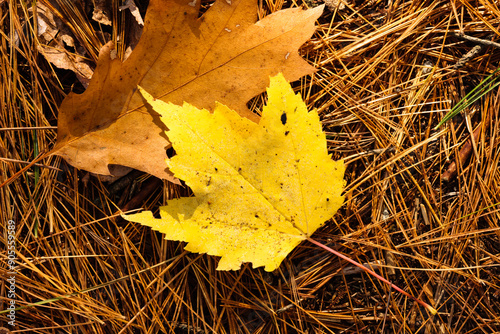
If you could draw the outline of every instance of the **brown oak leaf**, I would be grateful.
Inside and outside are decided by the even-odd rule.
[[[200,0],[151,0],[145,20],[143,35],[129,58],[123,62],[118,59],[111,59],[112,44],[108,43],[100,51],[97,67],[90,84],[83,94],[70,93],[60,106],[57,143],[51,153],[59,155],[75,167],[105,175],[110,175],[109,165],[121,165],[131,167],[170,181],[176,180],[165,167],[166,150],[170,145],[158,116],[150,113],[136,88],[139,84],[156,98],[179,105],[186,101],[199,108],[213,110],[216,101],[229,106],[243,116],[256,121],[258,117],[247,109],[246,104],[251,98],[264,91],[268,85],[270,76],[282,72],[288,81],[293,81],[313,72],[314,68],[299,56],[298,49],[315,31],[315,20],[322,14],[323,6],[308,10],[297,8],[278,11],[256,22],[258,9],[257,0],[217,0],[207,12],[198,18]]]

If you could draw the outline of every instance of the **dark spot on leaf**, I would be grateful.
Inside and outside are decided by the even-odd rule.
[[[289,131],[285,131],[285,135],[286,137],[289,133]]]
[[[214,167],[216,173],[217,171],[218,173],[218,168],[216,167]]]
[[[238,173],[239,172],[242,170],[240,166],[238,169]]]
[[[255,214],[255,218],[259,218],[259,215],[257,214]]]
[[[283,125],[285,125],[287,121],[287,116],[285,112],[283,112],[283,114],[281,116],[281,121]]]
[[[208,186],[209,186],[211,182],[211,178],[210,176],[206,184]]]
[[[326,198],[327,203],[329,200],[329,198]]]

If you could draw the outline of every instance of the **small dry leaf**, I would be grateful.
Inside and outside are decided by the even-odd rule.
[[[295,94],[281,73],[272,79],[268,92],[269,100],[263,111],[259,124],[252,122],[219,103],[213,114],[185,103],[182,107],[156,100],[146,92],[141,92],[169,129],[167,134],[177,153],[167,164],[175,176],[185,181],[197,197],[173,199],[160,209],[161,219],[155,219],[150,211],[125,216],[126,219],[146,225],[165,234],[166,239],[188,242],[186,250],[220,256],[219,270],[238,270],[242,262],[252,262],[254,267],[265,266],[266,271],[273,271],[293,249],[333,216],[342,203],[344,161],[333,161],[327,151],[326,139],[317,113],[308,111],[300,96]]]
[[[144,26],[144,22],[140,13],[139,9],[136,5],[134,1],[135,0],[126,0],[124,4],[118,8],[121,10],[129,9],[132,15],[140,26]]]
[[[101,24],[110,26],[112,25],[112,21],[110,17],[110,11],[109,9],[110,1],[104,0],[97,0],[97,2],[94,2],[94,9],[92,15],[92,19],[97,22]]]
[[[50,11],[46,6],[41,3],[37,3],[36,9],[37,19],[37,25],[39,41],[37,44],[37,49],[45,58],[49,62],[59,68],[73,71],[84,87],[88,86],[93,75],[94,71],[84,57],[73,52],[66,50],[65,46],[75,48],[74,38],[68,28],[64,26],[61,20]]]

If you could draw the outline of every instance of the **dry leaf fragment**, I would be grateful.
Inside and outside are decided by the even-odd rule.
[[[112,21],[110,18],[110,12],[109,7],[111,4],[110,5],[110,1],[104,0],[97,0],[97,2],[94,2],[94,9],[92,14],[92,18],[93,20],[102,24],[111,26],[112,25]]]
[[[52,152],[63,157],[73,166],[100,174],[109,175],[108,165],[113,164],[123,165],[144,171],[164,179],[174,180],[165,167],[166,149],[171,145],[163,134],[161,123],[146,110],[143,100],[135,88],[139,85],[161,100],[181,104],[186,101],[200,108],[213,109],[215,100],[234,108],[240,115],[256,120],[256,116],[246,109],[246,102],[264,90],[268,82],[268,77],[281,71],[290,82],[313,72],[314,68],[299,56],[298,49],[313,33],[315,20],[323,12],[323,6],[306,11],[296,8],[276,12],[255,23],[258,10],[257,0],[216,1],[202,17],[198,18],[199,0],[193,8],[187,0],[151,0],[145,20],[144,32],[139,43],[130,56],[125,62],[110,59],[111,44],[107,44],[101,51],[95,73],[87,90],[81,95],[70,93],[60,106],[57,143]]]
[[[173,199],[160,209],[161,219],[155,219],[150,211],[124,216],[128,220],[141,223],[164,233],[166,238],[172,240],[187,241],[186,251],[222,256],[217,270],[238,270],[242,262],[252,262],[254,267],[265,266],[266,271],[273,271],[293,249],[333,216],[342,203],[344,161],[333,161],[327,151],[326,138],[316,111],[308,112],[305,104],[299,95],[295,95],[282,74],[272,78],[268,92],[269,100],[263,111],[259,124],[249,121],[223,105],[218,104],[213,114],[185,103],[182,107],[160,101],[143,91],[144,96],[168,128],[167,134],[177,153],[167,164],[175,176],[185,181],[197,197]]]
[[[62,21],[49,10],[46,6],[38,2],[36,8],[39,43],[37,43],[37,49],[45,58],[49,62],[59,68],[73,71],[84,87],[87,87],[94,72],[93,68],[89,64],[82,55],[66,50],[65,46],[75,48],[74,38],[69,30],[63,25]]]
[[[124,5],[120,6],[119,9],[122,10],[129,9],[132,15],[140,26],[144,26],[144,22],[140,13],[139,9],[136,5],[134,1],[135,0],[125,0],[125,1]]]
[[[37,48],[40,53],[44,56],[47,61],[51,63],[55,66],[59,68],[69,70],[75,73],[77,77],[84,87],[88,87],[89,84],[94,71],[85,60],[81,57],[77,55],[71,54],[66,50],[62,47],[53,47],[45,45],[38,45]]]

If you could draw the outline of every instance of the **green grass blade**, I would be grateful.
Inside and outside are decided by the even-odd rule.
[[[496,74],[499,72],[500,68],[496,70],[486,78],[479,83],[476,87],[463,98],[451,109],[434,129],[435,131],[442,125],[449,120],[456,116],[456,115],[472,105],[474,103],[499,85],[500,85],[500,76]]]

